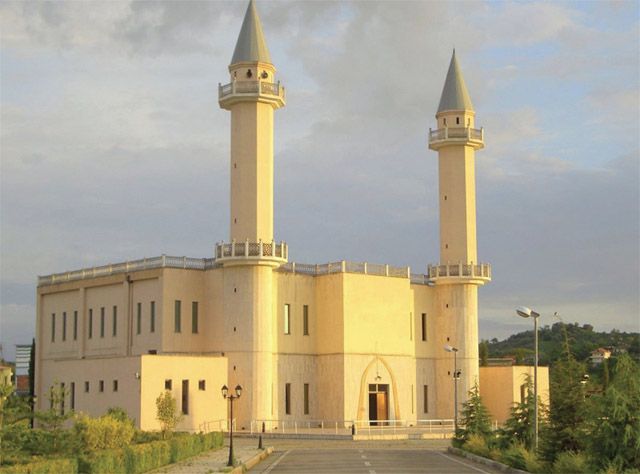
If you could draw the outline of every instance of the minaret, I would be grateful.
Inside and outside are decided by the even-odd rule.
[[[491,280],[491,270],[488,264],[478,264],[476,234],[475,173],[475,151],[484,147],[484,131],[475,127],[475,113],[454,49],[436,116],[438,128],[429,132],[429,148],[438,152],[439,166],[440,250],[440,264],[428,266],[429,276],[436,286],[438,306],[437,323],[443,338],[438,344],[452,346],[458,350],[457,354],[458,368],[462,371],[458,380],[458,399],[460,404],[466,399],[468,391],[478,379],[478,309],[477,287]],[[440,353],[437,357],[436,371],[439,382],[437,404],[441,417],[447,418],[453,415],[453,355],[437,349]]]
[[[229,68],[230,83],[219,86],[219,105],[231,112],[230,195],[230,243],[216,244],[216,262],[223,265],[223,299],[224,333],[222,350],[228,359],[228,382],[232,392],[237,383],[243,386],[242,396],[234,405],[234,415],[240,428],[248,428],[251,420],[276,419],[274,396],[275,391],[273,345],[275,319],[273,303],[273,268],[285,263],[287,258],[287,244],[273,242],[273,110],[285,106],[284,89],[275,79],[276,70],[271,61],[255,5],[251,0],[248,6]]]
[[[219,102],[221,107],[231,111],[231,196],[230,239],[236,241],[269,242],[273,239],[273,110],[285,106],[284,89],[275,79],[276,69],[272,63],[255,5],[251,0],[248,6],[229,68],[231,83],[220,87]]]

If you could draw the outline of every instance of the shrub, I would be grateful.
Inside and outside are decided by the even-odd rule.
[[[150,443],[132,446],[125,449],[125,458],[126,472],[133,474],[143,473],[171,463],[171,455],[170,446],[167,441],[155,441]]]
[[[559,474],[579,474],[593,471],[589,469],[589,467],[586,456],[582,453],[566,452],[562,452],[557,456],[553,466],[552,472]]]
[[[111,449],[124,447],[130,443],[133,437],[135,429],[129,420],[121,421],[111,416],[107,415],[99,418],[91,418],[84,416],[79,417],[74,426],[74,430],[83,448],[90,451],[102,449]]]
[[[526,469],[526,463],[525,458],[528,453],[526,449],[522,444],[515,443],[506,448],[502,453],[500,461],[514,468],[523,470]]]
[[[4,467],[0,467],[0,474],[78,474],[78,463],[76,459],[48,459],[50,460],[45,460],[22,464]]]
[[[480,456],[485,457],[489,457],[490,450],[488,446],[484,437],[480,435],[476,434],[472,434],[464,444],[463,449]]]
[[[126,470],[123,449],[112,449],[110,450],[106,450],[98,451],[79,457],[78,462],[79,471],[88,474],[103,474],[124,473]]]
[[[525,468],[526,471],[532,473],[545,473],[549,472],[549,467],[532,451],[526,450],[522,453],[524,458]]]

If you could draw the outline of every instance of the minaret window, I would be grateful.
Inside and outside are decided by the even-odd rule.
[[[262,79],[267,79],[268,77],[268,73],[265,71],[263,71],[262,76],[261,74]]]
[[[252,73],[251,69],[248,69],[246,74],[247,78],[251,78],[253,74]]]
[[[456,117],[456,124],[460,124],[460,118],[458,117]]]
[[[443,118],[443,123],[446,128],[447,124],[446,118]]]

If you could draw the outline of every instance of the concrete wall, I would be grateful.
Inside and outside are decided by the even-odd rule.
[[[502,366],[500,367],[480,367],[480,394],[485,405],[491,414],[493,419],[502,424],[509,418],[511,407],[516,403],[521,403],[521,386],[525,384],[527,375],[533,379],[534,368],[529,366]],[[548,406],[549,402],[549,367],[538,367],[538,395],[542,404]]]

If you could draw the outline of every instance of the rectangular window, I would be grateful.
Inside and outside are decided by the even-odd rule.
[[[165,390],[172,390],[172,380],[170,379],[166,379],[164,384]]]
[[[187,380],[182,380],[182,395],[181,399],[182,403],[182,414],[187,415],[188,415],[189,411],[189,381]]]
[[[93,310],[91,309],[89,309],[88,322],[88,338],[91,339],[93,335]]]
[[[67,323],[67,313],[65,312],[63,312],[62,329],[62,341],[66,341]]]
[[[423,409],[424,413],[428,413],[429,412],[428,407],[428,385],[424,385],[423,388]]]
[[[309,414],[309,384],[305,382],[304,387],[304,414],[307,415]]]
[[[291,334],[290,319],[290,305],[285,303],[284,308],[284,334],[288,334],[287,335]]]
[[[155,301],[151,301],[150,304],[150,332],[153,333],[155,332]]]
[[[73,339],[76,340],[77,340],[78,325],[78,311],[74,311],[73,322]]]
[[[199,390],[203,391],[206,390],[206,384],[205,380],[199,380],[198,386]]]
[[[175,300],[174,321],[174,332],[176,333],[180,333],[181,331],[181,301],[179,300]]]
[[[427,317],[426,313],[422,313],[421,318],[421,331],[422,341],[426,341],[427,339]]]
[[[70,409],[73,410],[75,409],[75,382],[71,382],[70,385]]]
[[[137,305],[136,326],[136,334],[141,334],[142,314],[142,303],[138,301]]]
[[[104,339],[105,331],[105,308],[101,306],[100,313],[100,337]]]
[[[412,383],[411,388],[411,413],[413,414],[415,410],[414,407],[414,386]]]
[[[118,380],[113,380],[113,384],[112,386],[113,388],[113,392],[117,392],[118,390]]]
[[[87,394],[90,390],[90,383],[89,381],[85,381],[84,384],[84,389]]]
[[[308,305],[303,305],[303,335],[309,335],[309,309]]]
[[[104,392],[104,382],[105,381],[101,380],[99,382],[99,392]]]
[[[291,384],[286,382],[285,387],[285,414],[290,415],[291,413]]]
[[[192,333],[197,334],[198,332],[198,302],[192,302]]]
[[[65,387],[65,383],[60,383],[60,414],[64,416],[65,410],[65,400],[66,396]]]
[[[113,307],[113,311],[112,318],[113,316],[112,327],[112,335],[113,337],[117,336],[117,306],[114,305]]]
[[[52,313],[51,320],[51,342],[55,342],[55,313]]]

